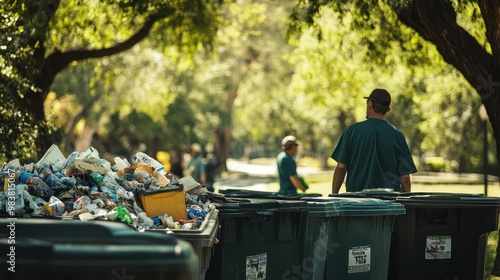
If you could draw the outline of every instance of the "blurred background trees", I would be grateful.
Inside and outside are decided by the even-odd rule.
[[[458,69],[445,60],[434,44],[425,40],[413,29],[401,24],[398,6],[405,1],[358,1],[320,5],[314,1],[303,2],[250,0],[226,1],[173,1],[54,1],[36,1],[29,7],[17,1],[2,5],[0,60],[1,95],[0,158],[4,160],[19,158],[23,161],[31,161],[41,156],[52,143],[58,144],[63,152],[82,151],[92,144],[110,160],[116,155],[127,157],[139,150],[155,156],[159,150],[178,157],[194,142],[202,143],[206,151],[215,153],[220,168],[225,170],[227,157],[273,157],[280,149],[280,139],[287,134],[295,134],[301,140],[301,156],[314,157],[324,168],[332,164],[328,159],[340,135],[347,126],[365,118],[364,98],[376,87],[386,88],[393,96],[393,108],[388,120],[404,132],[414,155],[420,162],[420,170],[472,172],[481,169],[481,120],[477,111],[483,100],[478,98],[477,91]],[[473,0],[456,6],[457,20],[488,51],[489,46],[478,4]],[[439,164],[426,161],[427,157],[444,159]],[[489,156],[496,162],[495,148]]]

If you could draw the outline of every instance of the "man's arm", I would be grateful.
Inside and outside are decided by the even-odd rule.
[[[293,175],[289,177],[292,183],[295,187],[297,189],[299,189],[303,191],[304,192],[306,191],[305,187],[304,187],[300,181],[300,180],[297,175]]]
[[[200,182],[198,183],[202,184],[205,184],[206,182],[206,176],[205,167],[204,165],[200,160],[199,164],[200,178]]]
[[[345,177],[347,170],[347,165],[343,164],[345,163],[338,162],[337,167],[336,167],[333,175],[332,186],[332,193],[334,194],[338,194],[339,191],[345,178]]]
[[[404,176],[400,176],[400,183],[402,187],[402,192],[411,192],[411,184],[410,175],[402,175]]]

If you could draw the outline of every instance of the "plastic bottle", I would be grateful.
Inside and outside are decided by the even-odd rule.
[[[188,208],[188,217],[194,220],[204,220],[206,216],[206,212],[198,205],[190,205],[192,206]]]
[[[116,170],[122,170],[126,168],[131,166],[127,159],[121,159],[120,157],[116,157],[114,158]]]
[[[25,171],[17,171],[16,174],[17,179],[18,177],[19,182],[25,184],[27,180],[33,176],[33,174]]]
[[[95,158],[99,159],[99,153],[96,149],[91,146],[86,150],[86,151],[81,153],[81,157],[84,158]]]
[[[32,176],[25,181],[25,183],[33,188],[35,195],[44,197],[48,197],[53,195],[53,191],[52,190],[47,183],[44,182],[42,178],[36,176]]]
[[[137,214],[139,222],[137,223],[140,225],[146,228],[152,228],[154,225],[154,223],[152,219],[148,217],[146,213],[144,212],[138,212]]]
[[[156,228],[164,228],[164,223],[163,219],[164,220],[162,216],[156,216],[151,218],[153,222],[153,226]]]
[[[108,187],[104,186],[101,187],[101,192],[105,194],[108,197],[115,202],[117,201],[117,198],[116,191]]]
[[[93,172],[90,174],[92,178],[95,182],[99,184],[100,183],[102,183],[104,179],[102,175],[100,173],[96,172]]]
[[[40,174],[39,174],[44,180],[48,177],[53,174],[51,170],[49,169],[51,168],[43,168],[40,172]]]
[[[87,196],[81,196],[81,197],[77,199],[74,203],[73,209],[76,210],[80,210],[84,208],[84,207],[88,205],[92,202],[90,198]]]
[[[55,216],[60,216],[64,213],[65,209],[65,204],[60,200],[57,197],[51,196],[49,200],[48,205],[51,209],[51,214]]]
[[[100,159],[100,166],[104,168],[108,171],[111,170],[111,163],[108,161],[104,159]]]
[[[134,160],[139,163],[140,162],[141,162],[154,168],[154,172],[155,171],[165,176],[167,174],[165,170],[164,171],[164,166],[159,162],[146,154],[142,152],[137,152],[133,157]]]
[[[44,181],[52,188],[56,188],[60,185],[62,184],[60,179],[55,175],[53,174],[51,174],[44,178]]]

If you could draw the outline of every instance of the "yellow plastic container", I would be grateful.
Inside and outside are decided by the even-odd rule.
[[[143,209],[149,217],[154,217],[159,215],[166,214],[173,217],[174,221],[177,221],[183,219],[187,219],[187,212],[185,198],[185,192],[184,188],[181,184],[179,187],[170,189],[163,189],[152,191],[139,191],[139,198]]]

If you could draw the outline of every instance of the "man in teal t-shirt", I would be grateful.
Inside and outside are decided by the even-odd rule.
[[[385,89],[375,89],[367,98],[367,120],[349,126],[344,132],[331,156],[338,163],[334,173],[332,185],[332,193],[338,193],[347,173],[346,192],[357,192],[365,189],[380,188],[388,188],[401,192],[411,192],[410,174],[417,172],[414,162],[404,136],[401,132],[385,120],[386,113],[390,111],[391,96]]]
[[[293,157],[297,152],[298,144],[294,136],[289,135],[283,138],[282,143],[282,150],[277,156],[277,165],[279,181],[280,188],[279,193],[282,194],[297,194],[297,189],[301,189],[304,193],[306,189],[302,183],[297,173],[297,167],[295,159]]]

